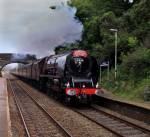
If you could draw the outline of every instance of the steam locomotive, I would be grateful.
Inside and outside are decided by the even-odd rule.
[[[90,103],[93,95],[101,94],[101,90],[98,88],[99,68],[96,59],[88,54],[87,51],[81,50],[74,50],[63,54],[53,55],[45,57],[33,63],[18,67],[17,71],[14,74],[19,77],[33,81],[37,82],[41,89],[45,89],[48,93],[59,97],[69,102],[74,101],[79,101],[87,103]]]

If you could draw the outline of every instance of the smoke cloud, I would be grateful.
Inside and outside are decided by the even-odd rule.
[[[55,47],[64,43],[72,43],[76,41],[81,39],[81,35],[82,33],[83,27],[81,23],[75,19],[76,8],[72,8],[67,5],[67,0],[44,0],[46,1],[40,0],[13,0],[1,0],[0,3],[1,7],[0,18],[0,52],[20,53],[27,54],[25,53],[36,54],[39,58],[48,55],[53,54],[53,50]],[[50,9],[49,6],[56,6],[56,9]]]

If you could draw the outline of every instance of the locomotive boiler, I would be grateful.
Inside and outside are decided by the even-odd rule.
[[[38,82],[39,86],[51,94],[64,99],[69,102],[72,101],[76,101],[78,100],[82,102],[90,103],[91,101],[92,95],[98,94],[102,94],[98,87],[99,69],[96,59],[88,54],[86,51],[82,50],[74,50],[63,54],[54,55],[46,57],[31,64],[26,65],[22,68],[18,68],[18,73],[17,71],[16,75]]]

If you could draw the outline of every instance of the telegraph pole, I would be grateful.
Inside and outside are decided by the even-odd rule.
[[[118,33],[117,35],[118,31],[117,29],[109,29],[115,33],[115,80],[117,77],[117,43],[118,35],[117,37]]]

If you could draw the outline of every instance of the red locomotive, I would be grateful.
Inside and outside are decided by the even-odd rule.
[[[82,50],[74,50],[63,54],[54,55],[46,57],[43,58],[31,64],[26,65],[22,67],[19,67],[15,74],[16,75],[23,78],[38,82],[40,86],[40,88],[44,88],[49,93],[60,97],[64,99],[64,98],[68,101],[75,101],[79,100],[82,102],[90,103],[92,95],[98,94],[102,94],[98,87],[99,69],[96,59],[88,54],[86,51]]]

